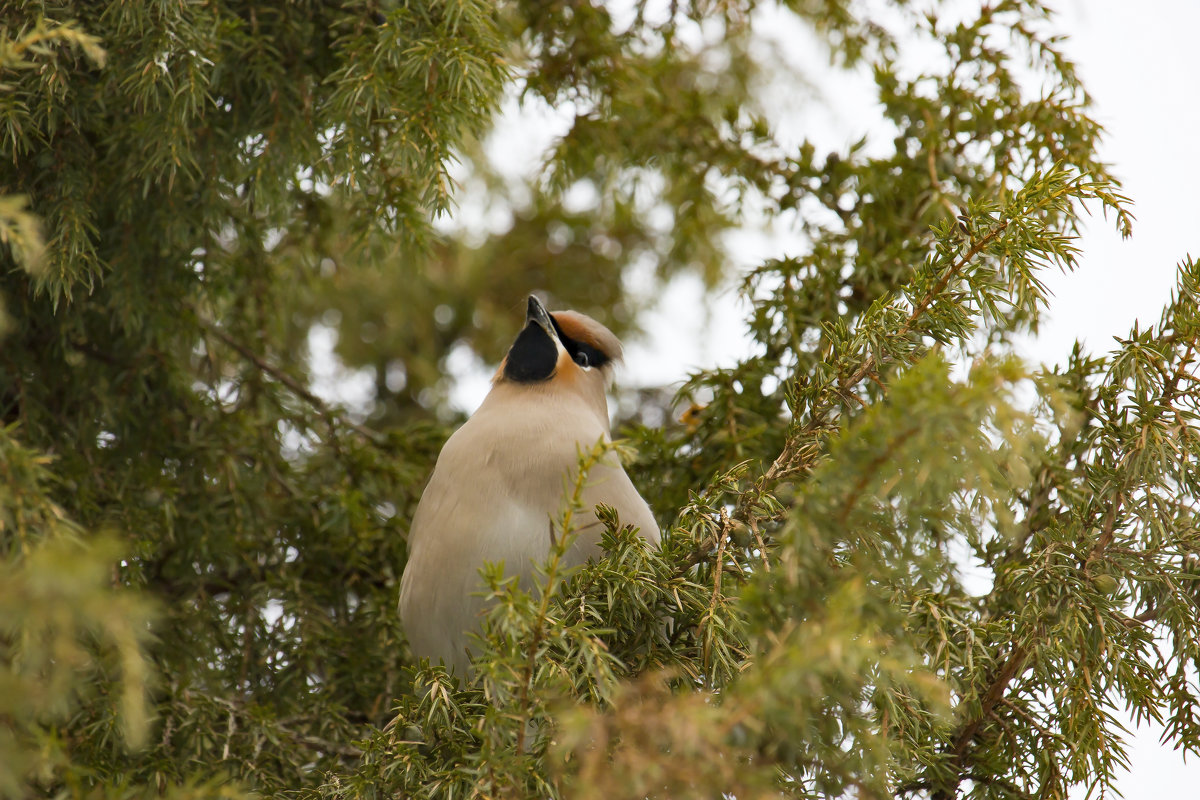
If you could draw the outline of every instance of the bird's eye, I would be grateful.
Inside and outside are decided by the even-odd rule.
[[[579,366],[586,368],[590,366],[590,361],[587,354],[581,351],[575,354],[574,359]]]

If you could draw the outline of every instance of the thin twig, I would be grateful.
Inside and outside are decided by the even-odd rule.
[[[330,408],[327,404],[309,390],[297,379],[281,369],[271,364],[252,350],[235,339],[213,322],[197,317],[200,326],[261,370],[279,382],[315,409],[325,420],[331,429],[336,429],[337,425],[342,425],[354,431],[375,444],[382,444],[385,440],[383,434],[354,422]]]
[[[955,795],[958,785],[965,776],[963,772],[966,763],[968,748],[985,720],[989,718],[996,706],[1000,703],[1011,680],[1019,673],[1025,662],[1027,651],[1021,645],[1015,645],[990,682],[987,692],[981,699],[979,713],[966,721],[955,737],[949,751],[954,765],[954,776],[946,783],[938,787],[931,795],[931,800],[949,800]]]
[[[879,468],[892,458],[898,449],[904,445],[917,431],[917,427],[912,427],[892,439],[884,451],[875,457],[863,470],[853,488],[848,492],[838,518],[840,524],[844,526],[847,522],[850,514],[854,507]]]
[[[579,468],[574,480],[572,490],[561,519],[561,536],[553,540],[553,522],[551,526],[552,547],[545,568],[545,578],[535,626],[527,646],[518,695],[520,708],[526,716],[517,731],[516,751],[520,753],[526,750],[526,733],[533,716],[531,709],[535,667],[539,650],[545,637],[551,601],[556,592],[559,568],[562,558],[573,542],[580,528],[574,524],[574,515],[583,509],[582,493],[591,470],[608,454],[610,445],[601,440],[584,457],[581,453]]]
[[[771,570],[770,563],[767,552],[766,544],[758,526],[758,521],[755,517],[751,516],[748,521],[749,528],[750,527],[759,549],[761,561],[764,571],[769,574]]]

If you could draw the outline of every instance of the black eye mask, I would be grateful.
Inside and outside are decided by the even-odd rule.
[[[576,364],[582,367],[602,367],[611,361],[610,357],[597,348],[589,344],[572,339],[566,335],[557,321],[551,316],[552,322],[560,340]]]

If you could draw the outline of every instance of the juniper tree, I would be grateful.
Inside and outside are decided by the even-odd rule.
[[[636,3],[625,9],[579,3],[363,2],[93,4],[68,1],[0,4],[0,231],[5,332],[0,352],[0,786],[4,797],[104,795],[370,797],[1056,797],[1074,783],[1106,790],[1125,752],[1114,708],[1163,723],[1174,745],[1200,750],[1200,551],[1196,355],[1200,324],[1200,267],[1185,259],[1175,296],[1156,326],[1135,329],[1109,354],[1077,349],[1063,365],[1024,364],[1011,346],[1046,310],[1043,271],[1087,266],[1072,244],[1081,214],[1102,212],[1129,233],[1127,202],[1095,150],[1101,130],[1042,3],[1011,0],[952,16],[846,3]],[[532,287],[630,332],[646,299],[628,293],[626,275],[699,273],[712,287],[731,272],[723,234],[769,219],[806,243],[741,275],[754,350],[733,368],[697,372],[673,397],[647,392],[639,400],[674,412],[663,426],[624,425],[622,449],[666,536],[659,552],[609,519],[605,559],[568,573],[552,551],[532,592],[487,569],[492,599],[474,682],[462,684],[408,654],[395,609],[408,517],[447,430],[447,353],[496,360],[519,320],[508,308]],[[762,45],[765,20],[815,29],[838,67],[872,75],[882,118],[851,148],[789,147],[767,89],[804,80]],[[516,101],[569,121],[535,174],[513,178],[486,143]],[[367,406],[342,409],[314,392],[313,330],[335,331],[340,362],[375,378]],[[565,490],[556,548],[568,542],[581,488],[601,443]],[[486,230],[455,214],[455,197],[502,215]],[[943,53],[914,67],[913,51]]]

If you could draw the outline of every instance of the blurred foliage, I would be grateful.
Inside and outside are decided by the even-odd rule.
[[[1063,797],[1071,784],[1107,792],[1126,755],[1114,706],[1163,723],[1174,746],[1200,754],[1199,429],[1200,266],[1184,261],[1176,295],[1156,326],[1134,329],[1115,351],[1037,370],[1012,356],[1013,337],[1035,329],[1047,303],[1041,271],[1076,268],[1079,215],[1101,210],[1128,234],[1128,204],[1095,150],[1101,130],[1041,2],[1006,0],[953,13],[847,2],[392,2],[388,0],[116,3],[0,2],[0,738],[0,797],[331,797]],[[454,414],[446,398],[463,364],[494,365],[520,323],[519,301],[535,287],[629,335],[656,291],[683,274],[715,287],[732,277],[727,234],[767,224],[792,232],[800,245],[742,275],[752,353],[737,365],[630,395],[625,435],[639,455],[629,467],[667,534],[658,552],[609,516],[606,559],[566,573],[549,552],[542,583],[529,592],[489,569],[491,603],[476,680],[467,686],[410,657],[395,609],[408,520]],[[778,56],[778,42],[821,42],[834,66],[873,82],[880,115],[860,142],[829,152],[769,98],[814,81]],[[368,377],[363,401],[346,409],[320,395],[331,374]],[[559,525],[565,542],[576,505],[568,491]]]

